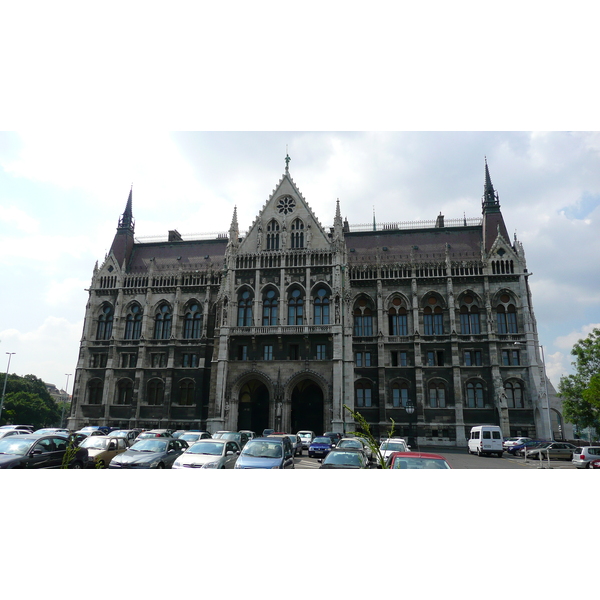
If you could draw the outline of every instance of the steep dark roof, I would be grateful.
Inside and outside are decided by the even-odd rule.
[[[222,266],[228,239],[222,239],[166,242],[135,244],[128,267],[128,271],[142,271],[148,268],[153,258],[155,268],[162,269],[175,268],[181,265],[194,266],[205,270],[211,263],[220,269]]]
[[[380,254],[384,261],[387,257],[391,260],[408,260],[412,254],[415,260],[421,260],[425,261],[444,257],[446,252],[446,244],[450,244],[448,251],[451,258],[481,258],[482,227],[478,226],[398,230],[354,233],[350,232],[345,234],[346,245],[349,250],[349,262],[363,258],[370,258]]]

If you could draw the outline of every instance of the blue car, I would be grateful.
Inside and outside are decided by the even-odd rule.
[[[311,458],[315,456],[325,456],[334,448],[334,444],[332,438],[324,436],[316,437],[312,442],[309,447],[308,452],[309,457]]]
[[[546,442],[548,440],[530,440],[528,441],[511,447],[506,450],[509,453],[515,456],[523,456],[525,451],[530,450],[542,443]]]
[[[279,438],[262,437],[253,439],[246,443],[234,466],[235,469],[276,469],[295,468],[294,461],[293,451],[289,437],[283,437]]]

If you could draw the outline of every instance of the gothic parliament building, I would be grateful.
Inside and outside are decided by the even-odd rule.
[[[422,444],[465,446],[471,425],[498,424],[506,436],[557,437],[563,424],[561,404],[546,376],[539,345],[524,250],[519,240],[510,241],[486,162],[481,218],[445,220],[443,214],[431,221],[350,226],[342,217],[338,199],[333,226],[323,227],[291,177],[288,156],[284,174],[247,232],[241,235],[235,208],[228,233],[187,239],[174,230],[158,242],[135,238],[131,191],[104,263],[93,270],[76,372],[69,428],[76,429],[85,425],[154,428],[263,431],[267,426],[281,431],[355,431],[356,425],[346,406],[363,414],[375,436],[387,434],[394,420],[394,435],[408,436]]]

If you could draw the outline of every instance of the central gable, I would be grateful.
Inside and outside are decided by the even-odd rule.
[[[331,241],[291,178],[286,171],[249,230],[247,235],[239,245],[239,252],[246,253],[269,251],[282,251],[307,249],[312,250],[330,250]]]

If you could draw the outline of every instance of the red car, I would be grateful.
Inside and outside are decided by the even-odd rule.
[[[596,469],[600,469],[600,459],[595,459],[597,460],[590,461],[589,464],[589,468]]]
[[[388,468],[393,469],[450,469],[451,467],[443,456],[437,454],[416,452],[392,452],[387,460]]]

